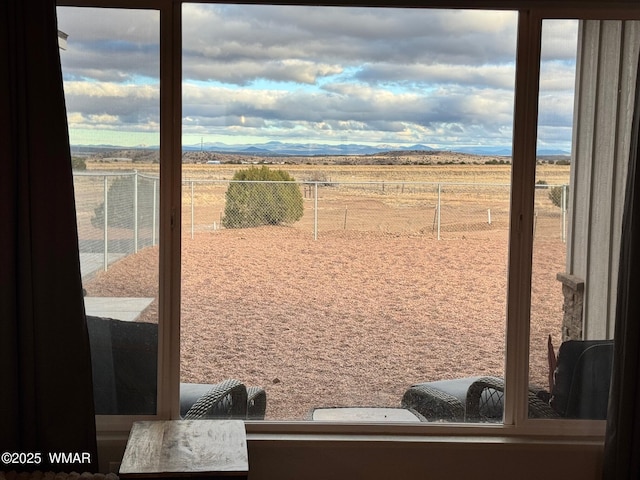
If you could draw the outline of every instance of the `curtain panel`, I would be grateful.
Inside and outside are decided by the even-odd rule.
[[[605,454],[603,479],[608,480],[628,480],[640,478],[640,386],[640,295],[640,210],[640,182],[638,166],[640,151],[640,75],[637,74],[634,112],[622,229],[621,249],[619,268],[613,369],[605,444]]]
[[[0,470],[97,471],[97,455],[89,344],[82,292],[71,163],[57,35],[56,5],[54,0],[4,0],[0,7],[0,123],[0,302],[0,452],[31,453],[39,452],[39,458],[31,455],[32,463],[25,463],[25,455],[16,463],[3,461]],[[80,454],[70,463],[50,462],[50,453]]]

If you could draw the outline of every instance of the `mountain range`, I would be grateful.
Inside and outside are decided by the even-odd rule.
[[[475,146],[457,147],[436,149],[422,144],[417,144],[406,146],[400,146],[384,144],[376,145],[368,145],[351,143],[335,145],[316,143],[288,143],[276,141],[271,141],[266,143],[256,144],[239,144],[231,145],[219,142],[211,142],[188,145],[183,145],[183,151],[188,152],[203,151],[260,156],[308,156],[373,155],[388,152],[404,152],[413,151],[426,152],[447,151],[467,154],[501,156],[511,157],[511,146]],[[81,151],[88,152],[109,150],[138,149],[158,149],[158,146],[123,147],[112,145],[74,145],[71,150],[75,152]],[[537,155],[569,155],[569,152],[559,149],[543,149],[537,151]]]

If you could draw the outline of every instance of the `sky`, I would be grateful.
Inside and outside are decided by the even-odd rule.
[[[220,142],[232,145],[260,144],[272,141],[303,144],[425,145],[441,150],[472,146],[511,146],[517,14],[513,12],[454,11],[438,10],[187,4],[183,9],[182,135],[184,145]],[[69,35],[67,49],[61,53],[71,144],[147,146],[159,144],[159,13],[151,11],[58,7],[58,27]],[[557,20],[544,22],[538,148],[570,151],[577,27],[576,22]]]

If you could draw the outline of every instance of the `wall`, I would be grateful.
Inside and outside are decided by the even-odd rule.
[[[600,21],[590,20],[581,22],[578,43],[577,79],[574,118],[574,132],[569,214],[570,218],[566,272],[585,280],[584,327],[585,338],[612,338],[614,329],[615,305],[621,223],[626,175],[629,153],[629,138],[632,118],[637,61],[640,44],[640,21]]]
[[[554,479],[600,479],[602,457],[601,448],[593,447],[585,449],[574,446],[554,446],[480,443],[454,445],[441,439],[432,443],[357,444],[341,443],[283,445],[283,443],[251,442],[249,450],[251,480],[273,479],[284,480],[303,479],[307,480],[372,479],[472,479],[476,480],[487,479],[549,480]]]
[[[573,443],[561,440],[548,442],[536,441],[532,439],[482,438],[472,440],[449,437],[406,437],[401,440],[392,441],[383,437],[371,438],[340,437],[335,435],[325,439],[316,439],[286,436],[250,434],[248,444],[251,480],[336,480],[365,479],[370,480],[407,479],[447,479],[536,480],[601,479],[603,445],[598,442]],[[103,439],[99,442],[101,470],[106,473],[110,461],[119,462],[127,436],[112,439]]]

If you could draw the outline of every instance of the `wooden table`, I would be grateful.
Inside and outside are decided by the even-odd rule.
[[[248,455],[244,422],[240,420],[179,420],[175,421],[142,421],[133,423],[118,475],[123,479],[156,478],[190,478],[203,479],[208,478],[237,480],[248,477]]]

